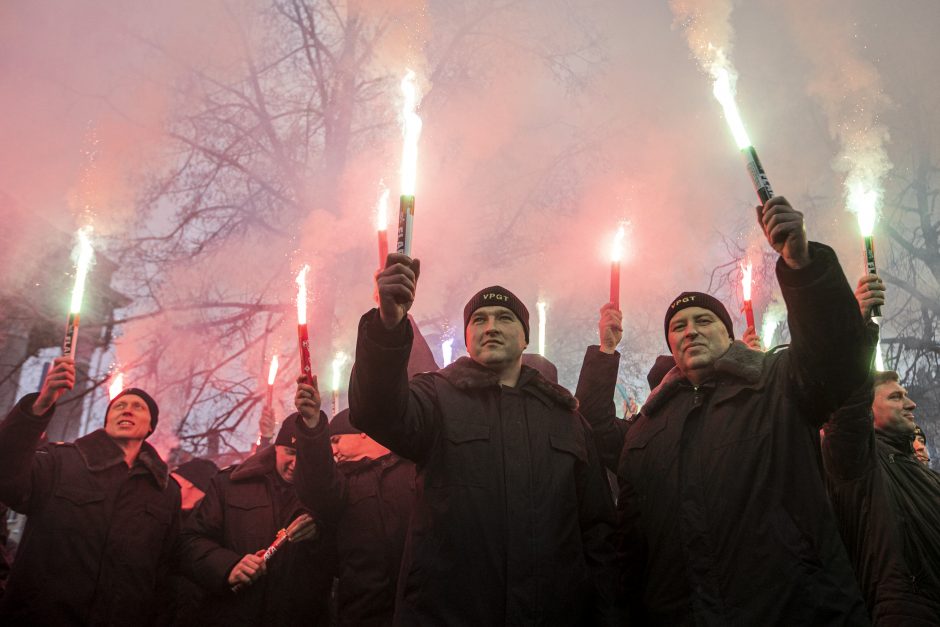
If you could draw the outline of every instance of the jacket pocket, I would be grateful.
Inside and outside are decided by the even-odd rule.
[[[57,529],[78,530],[84,532],[90,529],[96,529],[103,528],[105,511],[104,504],[106,494],[102,491],[73,486],[63,485],[56,488],[51,504],[50,515],[47,519],[52,528]]]
[[[549,440],[551,448],[558,452],[566,453],[571,455],[583,464],[587,459],[587,452],[584,444],[571,437],[553,434],[549,434]]]
[[[434,463],[435,468],[429,470],[429,484],[435,487],[455,485],[483,487],[486,483],[486,473],[491,472],[490,447],[490,425],[460,421],[444,422],[438,462]]]

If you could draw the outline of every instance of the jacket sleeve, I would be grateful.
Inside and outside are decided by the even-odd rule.
[[[593,441],[590,426],[582,418],[582,423],[587,451],[587,459],[579,478],[579,521],[586,562],[592,577],[595,596],[594,603],[594,623],[598,625],[625,625],[617,592],[618,573],[614,540],[616,516],[608,482]]]
[[[351,423],[381,444],[401,457],[420,463],[425,460],[439,429],[439,421],[436,411],[436,395],[432,375],[419,375],[409,385],[407,366],[414,334],[406,317],[397,328],[386,330],[382,324],[377,309],[373,309],[360,319],[355,363],[351,373],[349,396]]]
[[[321,411],[319,424],[313,429],[308,428],[301,418],[297,416],[297,471],[295,477],[295,490],[300,501],[316,518],[334,529],[340,520],[346,499],[346,479],[344,474],[338,470],[333,457],[326,415]]]
[[[586,350],[575,395],[579,403],[579,411],[590,425],[597,452],[604,467],[616,473],[625,435],[630,424],[616,416],[616,408],[613,400],[615,391],[620,359],[620,353],[604,354],[596,344]]]
[[[47,499],[52,492],[55,474],[55,461],[49,447],[37,450],[41,437],[54,413],[54,407],[42,416],[34,416],[30,410],[38,395],[30,394],[23,397],[14,407],[0,425],[0,500],[16,511],[29,515],[31,509]]]
[[[791,335],[789,374],[790,384],[818,427],[858,388],[865,382],[871,367],[874,347],[867,340],[864,321],[860,314],[857,302],[833,250],[826,245],[810,242],[811,264],[796,271],[786,266],[782,258],[778,259],[776,271],[788,312],[788,323]]]
[[[194,512],[190,516],[180,533],[181,559],[184,572],[189,573],[193,580],[209,591],[214,592],[224,591],[228,586],[227,579],[230,572],[243,556],[223,546],[224,538],[224,513],[225,507],[220,476],[212,479],[207,493]]]

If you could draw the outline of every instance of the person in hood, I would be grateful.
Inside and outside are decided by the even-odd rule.
[[[822,451],[828,487],[843,539],[875,625],[924,627],[940,625],[940,476],[926,468],[915,457],[913,445],[916,429],[914,418],[917,405],[908,395],[895,371],[876,372],[825,424]],[[885,285],[876,274],[860,278],[856,292],[862,319],[867,320],[873,307],[885,304]],[[878,326],[870,322],[870,343],[874,346],[878,339]]]
[[[125,389],[108,404],[103,427],[74,441],[36,447],[55,411],[55,403],[75,383],[75,368],[71,357],[56,358],[39,394],[24,395],[0,425],[0,500],[28,518],[5,595],[0,599],[0,624],[73,625],[147,625],[154,619],[157,584],[165,578],[179,529],[180,492],[159,454],[146,440],[158,424],[159,406],[147,392],[136,388]]]
[[[759,224],[779,257],[775,271],[788,309],[792,343],[788,349],[760,352],[736,340],[730,316],[721,301],[703,292],[682,292],[665,307],[664,335],[676,364],[662,379],[624,435],[618,470],[621,488],[618,505],[623,594],[637,623],[654,625],[727,624],[847,625],[868,623],[868,617],[829,502],[820,466],[818,429],[866,378],[872,352],[853,296],[832,248],[807,240],[802,216],[781,196],[757,208]]]
[[[335,564],[332,542],[301,503],[294,490],[297,439],[296,414],[292,414],[283,423],[272,446],[264,447],[237,466],[224,469],[211,480],[205,497],[181,530],[183,568],[207,593],[199,614],[202,625],[249,626],[329,625],[329,598]],[[288,540],[268,561],[263,555],[282,529],[289,529]]]
[[[485,288],[472,297],[464,308],[465,339],[469,354],[437,372],[416,375],[409,384],[407,365],[414,335],[406,316],[414,300],[420,262],[395,253],[377,276],[379,307],[362,316],[350,386],[350,417],[352,425],[417,467],[416,499],[403,555],[396,600],[395,625],[467,625],[532,624],[551,625],[619,624],[615,595],[612,499],[587,425],[576,411],[577,402],[569,392],[520,362],[529,337],[529,312],[513,292],[499,286]]]

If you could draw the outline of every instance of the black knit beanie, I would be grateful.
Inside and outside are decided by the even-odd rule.
[[[119,398],[129,394],[137,396],[143,399],[149,410],[150,414],[150,419],[151,433],[155,431],[158,422],[159,410],[157,403],[148,393],[138,388],[126,388],[116,395],[109,403],[106,412],[106,420],[112,406]]]
[[[273,444],[276,445],[296,448],[297,436],[298,431],[297,426],[297,421],[301,419],[299,412],[294,412],[287,417],[283,422]]]
[[[664,332],[668,348],[672,350],[669,344],[669,323],[677,312],[690,307],[698,307],[706,309],[715,314],[722,322],[726,328],[730,339],[734,340],[733,324],[730,316],[724,305],[717,299],[711,295],[699,292],[683,292],[672,301],[666,312],[664,322]]]
[[[208,491],[211,480],[218,474],[219,470],[218,466],[210,460],[201,458],[194,458],[182,464],[173,471],[187,480],[204,493]]]
[[[351,425],[348,409],[344,409],[335,415],[329,423],[329,432],[331,436],[338,435],[358,434],[362,432]]]
[[[471,298],[464,308],[464,337],[466,342],[466,331],[473,313],[482,307],[495,306],[505,307],[514,313],[523,326],[526,344],[529,342],[529,312],[522,302],[510,291],[500,286],[493,286],[482,289]]]

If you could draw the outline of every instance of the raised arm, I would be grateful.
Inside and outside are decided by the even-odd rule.
[[[294,486],[301,503],[326,525],[335,528],[341,517],[346,498],[346,486],[345,475],[337,469],[332,452],[327,416],[320,410],[320,397],[315,380],[313,386],[306,385],[302,376],[298,381],[298,387],[295,396],[295,407],[300,414],[298,418],[297,463]]]

